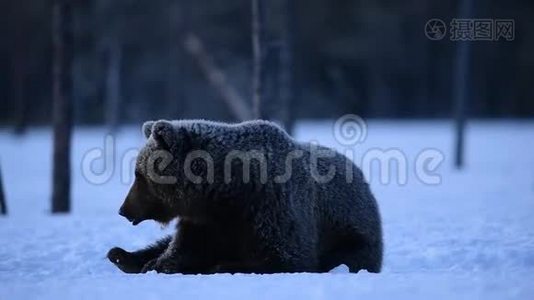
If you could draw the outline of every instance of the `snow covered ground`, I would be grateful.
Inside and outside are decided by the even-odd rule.
[[[9,217],[0,217],[0,299],[165,299],[356,299],[360,298],[405,299],[534,299],[534,122],[473,122],[467,130],[466,169],[460,172],[452,168],[453,127],[447,122],[410,122],[370,121],[366,141],[354,147],[358,164],[369,150],[398,150],[404,155],[407,168],[406,181],[380,182],[380,172],[369,172],[372,188],[379,202],[384,223],[385,259],[381,274],[347,273],[341,268],[328,274],[229,275],[194,276],[149,274],[139,275],[125,275],[104,258],[108,249],[116,245],[131,250],[142,247],[170,231],[148,221],[134,228],[116,213],[129,187],[121,174],[122,158],[143,143],[139,128],[124,128],[118,133],[115,145],[116,160],[113,169],[109,163],[105,169],[110,172],[110,180],[100,184],[93,183],[103,177],[87,178],[82,171],[84,155],[104,146],[105,129],[77,128],[74,139],[73,170],[73,213],[67,216],[50,216],[49,211],[51,159],[50,130],[34,129],[22,138],[12,136],[7,130],[0,131],[0,161],[9,208]],[[349,149],[334,140],[331,122],[300,122],[295,135],[300,140],[315,140],[343,151]],[[439,150],[445,159],[433,175],[441,175],[441,183],[436,185],[424,184],[416,174],[417,158],[427,149]]]

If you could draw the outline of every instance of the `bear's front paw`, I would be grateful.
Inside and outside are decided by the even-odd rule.
[[[160,257],[160,258],[152,260],[147,263],[146,263],[141,272],[144,273],[151,271],[155,271],[158,273],[172,274],[176,273],[180,273],[180,268],[176,260],[170,257]]]
[[[126,273],[139,273],[141,268],[138,263],[137,259],[130,253],[119,247],[115,247],[109,250],[107,254],[107,258],[121,270]]]
[[[149,261],[144,265],[141,271],[141,273],[146,273],[154,270],[154,267],[157,261],[157,258]]]
[[[113,263],[116,264],[120,264],[126,261],[127,261],[128,257],[129,257],[130,253],[129,253],[123,249],[118,247],[113,247],[115,248],[110,249],[107,254],[107,258]]]

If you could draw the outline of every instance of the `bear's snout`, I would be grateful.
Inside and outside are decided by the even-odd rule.
[[[135,226],[142,222],[144,219],[133,216],[131,213],[124,204],[123,204],[119,210],[119,215],[124,217],[125,218]]]
[[[128,217],[128,213],[127,215],[126,211],[122,205],[118,212],[119,215],[124,217],[128,219],[131,219]]]

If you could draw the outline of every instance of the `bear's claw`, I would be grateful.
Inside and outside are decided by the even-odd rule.
[[[138,264],[134,256],[130,253],[119,247],[115,247],[109,250],[107,254],[107,258],[121,270],[126,273],[139,273],[141,268]]]

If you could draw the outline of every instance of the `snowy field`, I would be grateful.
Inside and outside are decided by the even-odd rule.
[[[381,182],[379,172],[370,172],[371,185],[380,206],[383,219],[385,250],[383,273],[378,274],[361,273],[355,274],[346,273],[342,267],[327,274],[228,275],[193,276],[149,274],[137,275],[123,274],[105,258],[106,251],[116,245],[131,251],[144,246],[170,231],[148,221],[134,227],[118,215],[117,211],[129,187],[122,175],[122,157],[143,144],[138,128],[123,128],[117,135],[115,146],[115,164],[106,164],[110,179],[100,184],[84,175],[82,161],[90,150],[104,147],[105,129],[78,128],[74,135],[73,172],[73,213],[67,216],[51,216],[49,212],[51,161],[50,130],[33,129],[23,138],[13,136],[5,130],[0,130],[0,159],[9,211],[9,217],[0,217],[0,299],[308,299],[484,299],[534,299],[534,122],[473,122],[468,126],[466,150],[466,169],[460,173],[452,168],[453,127],[448,122],[402,122],[370,121],[366,140],[354,148],[357,162],[369,149],[380,150],[396,149],[405,155],[408,171],[405,182]],[[348,149],[335,141],[330,122],[301,122],[294,135],[300,140],[315,140],[343,151]],[[441,175],[441,183],[432,185],[423,183],[415,174],[417,157],[427,149],[439,150],[445,159],[433,175]]]

